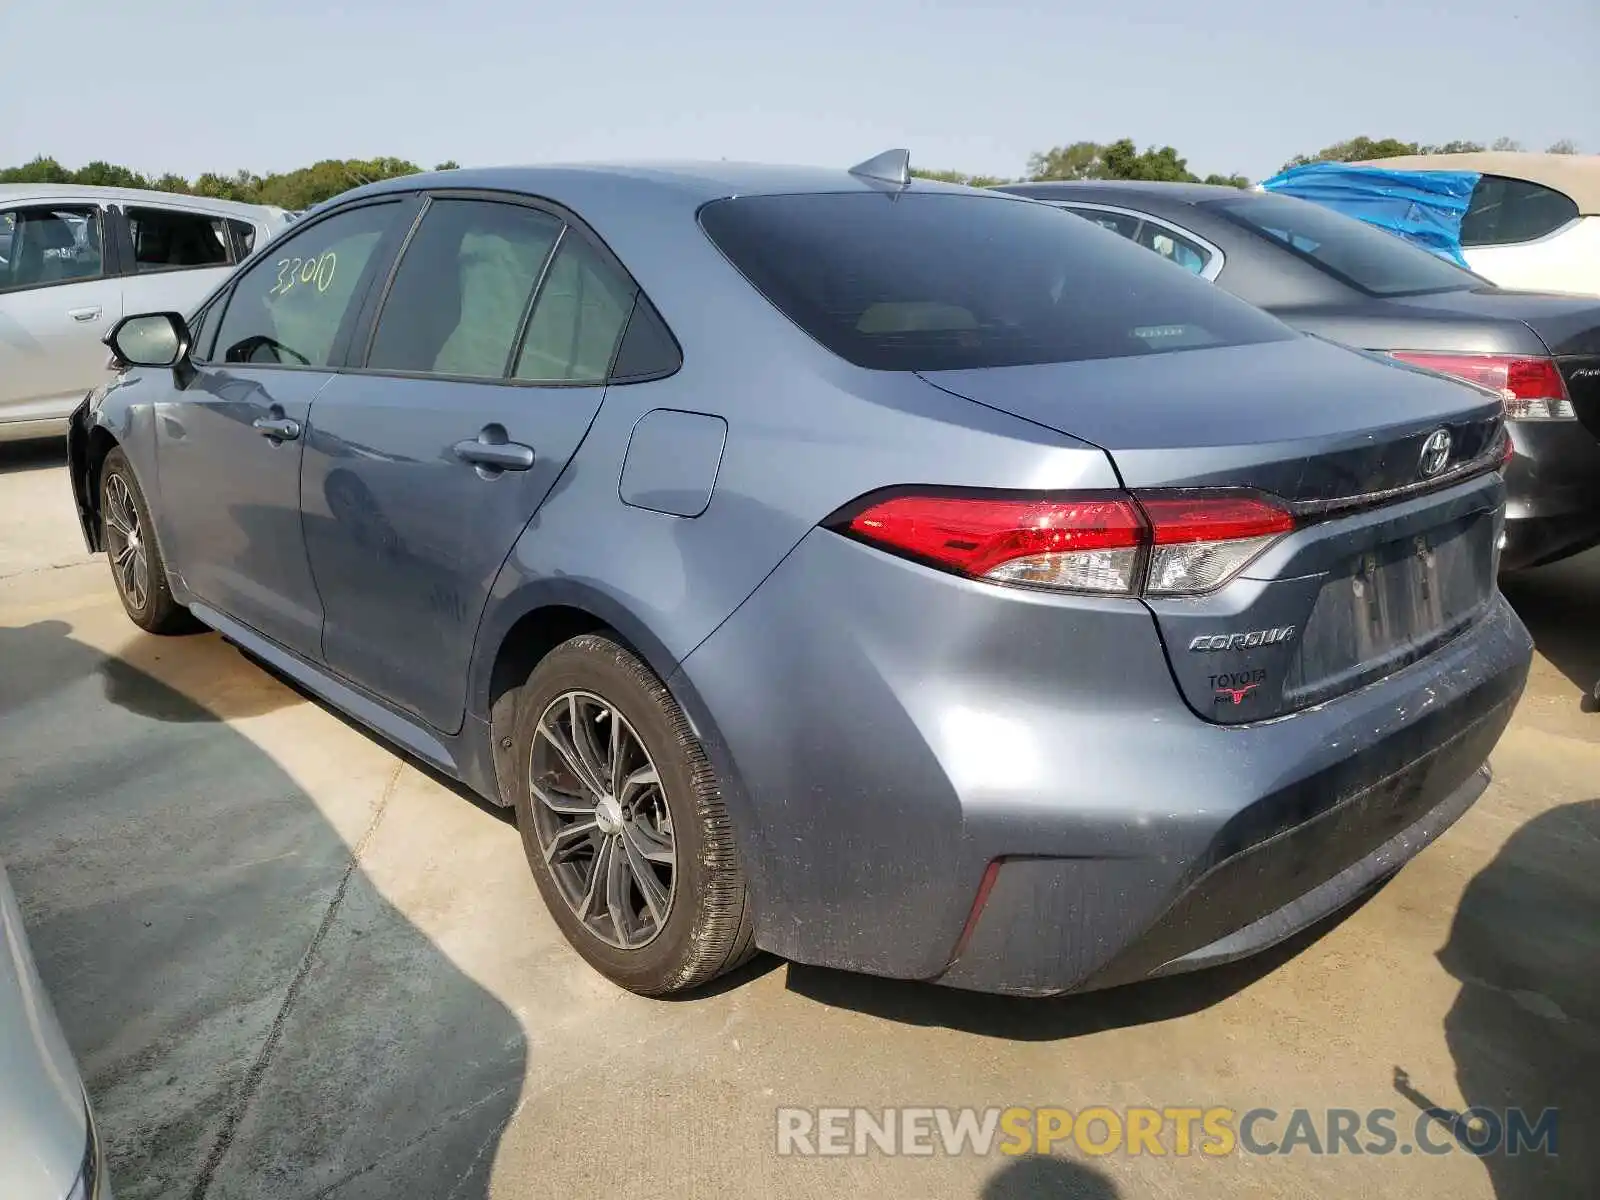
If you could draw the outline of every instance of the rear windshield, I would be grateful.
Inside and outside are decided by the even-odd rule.
[[[911,192],[892,194],[872,192],[745,197],[712,202],[700,211],[702,226],[714,243],[774,306],[829,350],[860,367],[898,371],[953,370],[1109,358],[1280,340],[1296,336],[1279,322],[1113,233],[1048,205],[1001,197]]]
[[[1315,203],[1284,196],[1256,193],[1203,204],[1250,231],[1287,249],[1336,278],[1371,295],[1392,296],[1465,289],[1482,285],[1482,279],[1396,236],[1357,219],[1334,212]]]

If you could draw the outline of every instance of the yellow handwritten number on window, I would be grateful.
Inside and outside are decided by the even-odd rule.
[[[277,260],[278,273],[275,285],[269,292],[269,296],[284,296],[298,285],[315,285],[318,293],[326,293],[334,280],[337,267],[336,252],[328,251],[318,257],[305,259],[297,257]]]

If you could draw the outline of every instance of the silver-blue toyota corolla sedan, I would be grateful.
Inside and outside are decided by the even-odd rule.
[[[1486,761],[1526,680],[1531,641],[1495,587],[1507,444],[1497,395],[1305,336],[1112,234],[1035,202],[911,179],[894,151],[850,171],[726,165],[461,170],[369,185],[308,213],[195,312],[127,318],[110,339],[126,370],[77,411],[70,469],[88,544],[105,551],[129,617],[154,634],[205,625],[423,761],[516,811],[531,866],[553,917],[587,961],[624,987],[656,995],[699,985],[763,948],[802,962],[1028,995],[1098,987],[1231,959],[1273,944],[1373,887],[1449,826],[1486,788]]]

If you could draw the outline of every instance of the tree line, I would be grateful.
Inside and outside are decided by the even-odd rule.
[[[303,210],[361,184],[421,172],[419,164],[400,158],[325,160],[291,171],[261,175],[242,169],[229,174],[205,173],[192,180],[172,173],[153,176],[100,160],[75,169],[66,168],[53,158],[41,156],[21,166],[0,169],[0,183],[39,182],[152,189]],[[1026,173],[1016,179],[970,174],[955,170],[913,170],[917,176],[984,187],[1010,182],[1066,180],[1144,180],[1219,184],[1243,188],[1252,182],[1241,173],[1199,175],[1190,169],[1186,158],[1170,145],[1139,149],[1132,138],[1107,142],[1079,141],[1035,153],[1028,161]],[[1359,136],[1289,159],[1284,169],[1319,161],[1359,161],[1422,153],[1461,153],[1485,150],[1522,150],[1522,144],[1505,137],[1488,144],[1464,140],[1432,144]],[[1548,147],[1548,152],[1570,154],[1579,152],[1573,140],[1563,139]],[[435,170],[456,169],[459,164],[449,161],[436,165]]]

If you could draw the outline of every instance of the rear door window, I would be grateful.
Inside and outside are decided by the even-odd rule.
[[[1139,247],[1106,237],[1046,205],[1000,197],[909,191],[742,197],[712,202],[701,209],[701,226],[725,255],[776,308],[828,349],[854,364],[880,370],[951,370],[1084,360],[1283,340],[1296,336],[1282,323],[1202,280],[1174,271]]]
[[[5,265],[0,271],[0,291],[35,288],[96,279],[104,274],[102,217],[97,206],[50,205],[14,209],[0,215],[0,239],[4,239]]]
[[[1559,191],[1528,181],[1484,174],[1476,185],[1461,227],[1461,244],[1466,247],[1512,244],[1536,240],[1557,230],[1578,217],[1578,207],[1572,199]]]
[[[1126,238],[1134,239],[1140,224],[1139,218],[1130,214],[1112,212],[1104,210],[1066,205],[1067,210]]]
[[[510,204],[446,199],[433,201],[406,250],[378,322],[367,364],[369,369],[487,379],[504,379],[532,295],[564,222],[540,209]]]
[[[226,266],[233,261],[225,220],[205,214],[150,207],[128,207],[125,214],[134,248],[135,269],[138,273]]]

